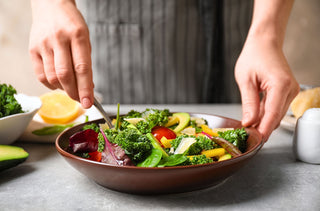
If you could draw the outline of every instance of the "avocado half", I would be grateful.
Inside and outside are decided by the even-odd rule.
[[[189,123],[190,119],[190,115],[187,113],[175,113],[171,116],[176,117],[177,117],[179,121],[177,122],[179,122],[177,126],[174,130],[174,132],[178,133],[186,127]]]
[[[23,148],[15,146],[7,145],[0,145],[0,171],[13,167],[23,162],[27,159],[29,155]]]

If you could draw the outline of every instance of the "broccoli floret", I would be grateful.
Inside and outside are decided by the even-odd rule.
[[[91,123],[93,124],[90,124],[83,126],[82,130],[91,129],[98,133],[100,129],[99,130],[99,126],[95,123]]]
[[[209,158],[204,155],[198,155],[194,156],[190,157],[192,158],[188,158],[188,161],[184,164],[189,165],[194,165],[203,164],[210,163],[214,162],[212,158]]]
[[[105,133],[111,143],[118,144],[125,152],[131,159],[133,162],[137,163],[144,160],[151,152],[152,148],[153,148],[151,143],[149,139],[144,135],[139,132],[138,130],[132,128],[128,128],[122,131],[113,130],[111,129],[105,130]]]
[[[171,114],[168,109],[161,110],[155,109],[147,109],[142,113],[141,117],[145,119],[147,121],[142,121],[138,122],[136,126],[139,131],[144,134],[149,133],[151,132],[152,128],[158,125],[162,126],[166,124],[168,122],[168,118]]]
[[[222,132],[218,132],[219,136],[224,139],[228,141],[237,147],[241,152],[245,152],[245,151],[247,147],[247,141],[248,135],[244,128],[240,128],[242,129],[229,130]]]
[[[22,107],[21,106],[15,98],[14,95],[15,94],[17,93],[15,89],[10,85],[2,84],[0,84],[0,118],[11,115],[19,113],[23,113]]]

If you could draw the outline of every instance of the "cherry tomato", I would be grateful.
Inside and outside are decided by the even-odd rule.
[[[176,135],[174,131],[170,129],[163,126],[157,126],[153,128],[151,132],[158,141],[160,142],[161,138],[164,136],[168,139],[175,139],[176,137]]]
[[[89,152],[88,155],[89,153],[89,158],[87,159],[100,162],[101,160],[101,152],[96,151],[94,152]]]

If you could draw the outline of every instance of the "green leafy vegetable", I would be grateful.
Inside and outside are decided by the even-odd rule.
[[[15,89],[10,85],[2,84],[0,84],[0,118],[11,115],[19,113],[23,113],[21,105],[18,102],[13,95],[17,93]]]
[[[99,133],[100,129],[98,125],[96,123],[92,123],[92,124],[85,125],[82,129],[82,130],[91,129],[98,133]]]
[[[197,155],[201,153],[201,151],[205,150],[209,150],[217,147],[217,146],[213,141],[206,137],[202,136],[198,136],[197,138],[196,136],[196,142],[190,146],[186,153],[186,155]]]
[[[114,143],[119,145],[131,159],[134,162],[138,163],[144,160],[150,154],[153,147],[152,146],[149,139],[144,135],[139,132],[139,131],[133,128],[128,128],[122,131],[121,131],[110,129],[105,130],[105,133],[111,143]]]
[[[170,142],[171,144],[171,146],[174,150],[175,151],[179,145],[182,139],[187,137],[191,137],[188,135],[182,135],[180,136],[179,136],[175,139]],[[192,137],[194,137],[193,135]]]
[[[168,157],[163,158],[160,162],[158,166],[159,167],[173,166],[177,166],[182,164],[186,162],[188,160],[187,156],[186,156],[182,154],[173,154],[175,155],[171,155]]]
[[[105,140],[101,132],[100,134],[99,132],[98,137],[98,147],[97,151],[99,152],[103,152],[103,151],[105,148]]]
[[[52,135],[57,134],[62,132],[68,128],[72,127],[76,124],[74,123],[70,124],[64,125],[56,125],[44,127],[43,128],[32,131],[32,134],[40,136]],[[91,124],[85,125],[82,129],[82,130],[91,129],[95,131],[95,132],[99,132],[99,127],[97,124],[93,123]]]
[[[84,158],[89,158],[90,157],[89,153],[85,152],[78,152],[73,154],[76,154],[74,155]]]
[[[237,147],[242,153],[245,152],[245,151],[247,147],[247,141],[248,135],[244,128],[240,128],[242,129],[229,130],[222,132],[218,132],[219,136],[224,139],[228,141]]]
[[[162,151],[159,149],[157,149],[153,148],[150,155],[143,161],[137,164],[138,167],[156,167],[160,161],[162,157]]]
[[[165,125],[168,121],[168,118],[171,114],[168,109],[161,110],[155,109],[146,109],[140,116],[135,112],[130,113],[128,114],[133,115],[136,117],[141,117],[145,119],[147,121],[142,121],[138,122],[136,126],[139,131],[144,134],[149,133],[151,132],[152,128],[158,125],[161,126]]]
[[[189,158],[187,162],[184,164],[189,165],[196,165],[201,164],[212,163],[213,161],[213,159],[211,158],[209,158],[204,155],[194,155],[196,156],[192,156],[192,158]]]
[[[202,132],[202,128],[198,126],[195,120],[191,120],[189,123],[189,127],[190,126],[194,128],[195,128],[195,132],[198,133]]]
[[[70,124],[66,125],[55,125],[41,128],[41,129],[36,130],[32,131],[32,134],[40,136],[51,135],[55,134],[60,133],[66,129],[74,126],[74,124]]]
[[[202,150],[207,150],[212,149],[217,147],[217,146],[213,141],[206,137],[202,136],[195,137],[195,136],[185,135],[183,135],[179,136],[175,139],[171,141],[171,145],[175,151],[183,138],[192,137],[196,138],[196,142],[190,146],[188,150],[183,154],[188,155],[195,155],[200,154]]]
[[[125,117],[126,118],[141,118],[142,117],[142,113],[137,111],[132,110],[129,112],[128,113]]]

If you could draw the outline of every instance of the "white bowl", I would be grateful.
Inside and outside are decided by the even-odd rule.
[[[23,95],[25,94],[16,94],[15,97],[22,107],[23,113],[16,114],[0,118],[0,144],[4,145],[11,144],[19,138],[19,137],[24,131],[27,127],[29,123],[40,108],[42,104],[40,99],[38,97]]]

